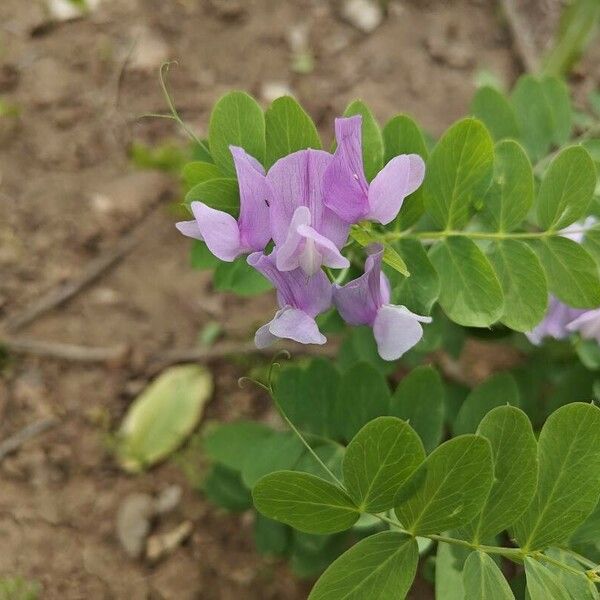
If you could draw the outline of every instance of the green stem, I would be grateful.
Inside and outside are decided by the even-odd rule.
[[[582,571],[570,566],[555,559],[541,552],[540,551],[530,553],[530,556],[538,560],[542,560],[579,576],[583,574]]]
[[[530,239],[541,239],[563,235],[561,230],[552,230],[540,232],[484,232],[448,230],[438,231],[415,232],[408,230],[399,232],[389,232],[381,235],[381,241],[391,241],[406,238],[434,241],[454,236],[460,236],[478,240]],[[570,234],[587,233],[587,229],[569,231]]]
[[[592,561],[576,552],[568,548],[562,548],[560,549],[569,554],[576,560],[581,564],[589,569],[596,569],[600,568],[600,565],[598,565]]]

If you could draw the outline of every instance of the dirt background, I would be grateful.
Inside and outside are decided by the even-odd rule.
[[[171,71],[170,86],[181,114],[198,133],[205,134],[211,104],[230,88],[248,89],[265,104],[277,90],[291,89],[313,116],[326,140],[331,138],[332,120],[352,98],[364,98],[382,121],[401,111],[414,115],[434,136],[467,111],[477,73],[485,68],[509,85],[522,70],[497,3],[491,0],[393,0],[381,25],[367,34],[342,19],[338,3],[313,0],[101,0],[99,7],[83,19],[52,24],[38,3],[3,0],[0,4],[0,98],[19,108],[19,118],[0,117],[0,332],[25,306],[86,269],[89,262],[116,245],[120,237],[145,219],[140,242],[123,260],[70,301],[13,334],[23,338],[98,347],[122,345],[130,350],[126,360],[102,365],[15,355],[0,374],[0,441],[37,420],[54,416],[58,423],[0,462],[0,576],[17,574],[40,583],[43,599],[304,599],[311,585],[295,580],[285,565],[264,560],[253,551],[251,515],[232,517],[206,503],[171,463],[136,478],[121,473],[106,446],[106,433],[115,428],[134,395],[147,383],[147,360],[169,349],[191,347],[206,322],[220,321],[227,339],[244,341],[271,310],[271,297],[243,301],[211,290],[210,275],[193,271],[188,265],[189,242],[174,232],[171,204],[179,198],[176,180],[163,173],[136,170],[128,157],[133,140],[157,145],[171,139],[184,146],[185,140],[171,121],[139,118],[143,113],[167,110],[158,84],[158,67],[164,60],[177,59],[180,65]],[[194,530],[186,543],[155,564],[127,557],[115,534],[116,513],[124,498],[132,492],[158,493],[173,484],[183,487],[183,499],[174,512],[157,523],[160,532],[188,519]],[[260,393],[237,388],[236,380],[245,371],[233,361],[212,362],[217,387],[206,417],[227,419],[264,413],[267,402]],[[556,23],[557,1],[521,2],[522,15],[540,49]],[[581,94],[598,82],[598,53],[596,48],[579,69],[576,83]],[[294,54],[308,50],[314,57],[314,69],[304,75],[293,71]],[[462,359],[471,373],[481,373],[488,367],[472,355]],[[412,597],[431,597],[424,584]]]

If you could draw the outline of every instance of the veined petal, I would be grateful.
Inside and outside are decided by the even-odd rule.
[[[397,215],[406,196],[416,189],[422,181],[424,173],[424,162],[416,155],[400,155],[390,160],[371,182],[368,193],[369,207],[367,218],[381,223],[385,225],[392,221]]]
[[[193,220],[177,222],[175,225],[178,230],[185,236],[200,240],[203,240],[203,238],[199,228],[196,219]]]
[[[270,332],[271,321],[262,326],[256,331],[254,339],[255,345],[258,349],[263,349],[268,347],[274,343],[278,338]]]
[[[241,147],[229,146],[232,154],[237,175],[240,195],[240,213],[238,221],[241,244],[249,250],[258,251],[263,250],[271,238],[269,218],[269,203],[271,199],[270,187],[264,174],[264,170],[258,161],[245,152]]]
[[[290,306],[301,310],[313,318],[325,311],[331,306],[332,296],[332,286],[324,272],[320,270],[312,276],[307,276],[300,268],[290,271],[283,272],[277,269],[276,262],[277,251],[273,251],[269,256],[259,253],[252,253],[247,260],[249,264],[263,274],[276,288],[280,307]]]
[[[272,236],[277,245],[281,245],[286,240],[291,222],[297,208],[303,206],[309,209],[311,217],[311,224],[317,231],[321,231],[324,210],[322,186],[324,172],[333,157],[325,151],[309,149],[295,152],[278,160],[268,171],[267,176],[272,192],[272,198],[270,211]]]
[[[240,246],[240,239],[238,225],[235,219],[227,213],[212,208],[201,202],[191,202],[191,208],[196,220],[200,233],[210,251],[218,258],[224,261],[229,262],[233,261],[237,256],[243,252]]]
[[[277,268],[281,271],[290,271],[299,267],[299,257],[302,252],[305,240],[298,230],[301,225],[310,225],[311,221],[311,217],[310,210],[305,206],[300,206],[295,211],[291,221],[285,241],[277,248],[276,259]]]
[[[389,301],[389,287],[385,279],[382,284],[381,262],[383,254],[383,249],[380,245],[369,248],[374,252],[367,257],[364,274],[343,286],[334,286],[334,302],[340,314],[345,321],[353,325],[373,325],[378,310],[384,301]]]
[[[323,344],[327,342],[326,338],[319,330],[317,324],[313,318],[301,310],[291,307],[285,307],[277,313],[275,317],[269,324],[269,332],[274,336],[278,338],[290,339],[303,344]]]
[[[364,173],[362,154],[362,118],[359,114],[351,117],[335,119],[335,124],[337,147],[332,160],[324,174],[323,183],[324,203],[328,207],[347,223],[355,223],[364,218],[368,211],[368,186]]]
[[[404,306],[384,305],[379,308],[373,326],[374,335],[381,358],[389,361],[398,359],[406,352],[418,343],[424,333],[420,322],[431,322],[431,318],[414,314]]]
[[[321,264],[333,268],[346,268],[350,266],[349,260],[342,255],[334,243],[329,239],[319,233],[313,228],[307,225],[300,225],[297,232],[306,240],[305,247],[313,245],[316,251],[321,257]]]
[[[572,331],[579,331],[583,339],[594,339],[600,343],[600,309],[593,309],[585,312],[576,318],[567,325],[567,330]]]

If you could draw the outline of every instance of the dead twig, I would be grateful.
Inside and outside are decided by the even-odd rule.
[[[45,418],[28,425],[13,435],[0,442],[0,461],[2,461],[5,457],[19,449],[24,443],[58,424],[58,420],[53,417]]]
[[[539,59],[536,46],[530,31],[524,24],[517,8],[516,0],[500,0],[500,4],[504,13],[513,41],[513,46],[518,57],[526,71],[532,73],[537,73],[539,69]]]
[[[73,344],[46,341],[24,338],[9,338],[0,338],[0,345],[4,346],[11,352],[16,354],[31,355],[75,362],[90,363],[121,363],[127,355],[128,351],[127,345],[121,344],[109,347],[92,347]]]

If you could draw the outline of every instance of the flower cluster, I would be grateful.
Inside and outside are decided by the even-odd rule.
[[[310,149],[298,151],[278,160],[266,173],[258,161],[238,147],[231,147],[240,193],[240,212],[237,220],[229,214],[212,208],[201,202],[191,202],[194,220],[176,223],[180,233],[204,241],[211,252],[222,261],[231,261],[243,254],[249,254],[247,262],[269,279],[276,288],[279,308],[274,318],[256,332],[255,343],[263,348],[278,338],[287,338],[302,343],[324,344],[326,340],[314,319],[334,305],[347,323],[372,325],[380,356],[387,360],[395,360],[418,342],[422,335],[421,322],[429,322],[430,318],[413,314],[406,307],[391,305],[389,284],[381,269],[383,247],[370,247],[363,275],[343,286],[333,285],[321,267],[344,269],[351,265],[341,251],[348,239],[350,226],[366,219],[386,225],[396,217],[405,198],[420,186],[424,178],[425,164],[417,154],[396,156],[368,184],[365,176],[362,157],[361,116],[336,119],[335,126],[337,146],[334,153]],[[268,255],[264,252],[272,239],[274,246]]]

